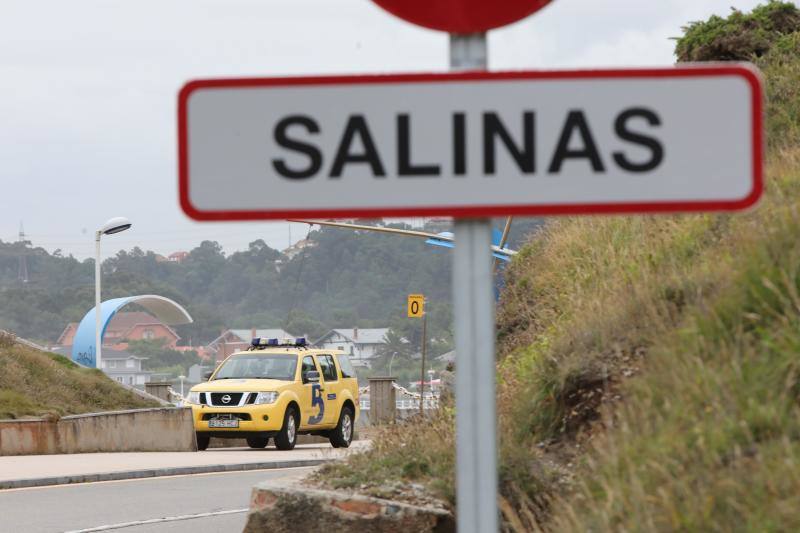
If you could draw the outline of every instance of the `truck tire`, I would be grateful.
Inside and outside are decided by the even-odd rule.
[[[334,448],[348,448],[352,441],[354,426],[354,414],[352,409],[348,406],[342,408],[338,423],[335,429],[331,430],[330,437],[329,437],[331,444]]]
[[[299,425],[299,418],[297,411],[294,407],[288,407],[285,413],[283,425],[280,431],[274,438],[276,448],[280,450],[291,450],[295,447],[297,439],[297,429]]]
[[[255,449],[263,449],[268,445],[269,441],[269,437],[252,436],[246,438],[249,447]]]
[[[209,445],[210,441],[210,436],[205,433],[196,432],[196,437],[197,447],[198,451],[203,451],[207,449]]]

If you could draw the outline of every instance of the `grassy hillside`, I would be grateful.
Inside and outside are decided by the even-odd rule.
[[[157,403],[145,400],[121,387],[97,370],[81,368],[63,356],[39,351],[15,343],[4,334],[0,339],[0,419],[76,414],[90,412],[149,407],[158,407]]]
[[[734,13],[729,17],[690,25],[677,53],[702,45],[704,50],[721,50],[737,31],[758,34],[758,49],[736,51],[760,65],[767,83],[768,164],[766,197],[757,208],[744,214],[579,218],[553,220],[514,260],[498,314],[500,357],[498,361],[502,511],[507,531],[693,530],[796,530],[800,525],[800,232],[800,37],[797,10],[790,4],[772,2],[750,14]],[[330,483],[380,494],[391,480],[420,481],[453,504],[454,439],[451,410],[445,409],[432,421],[388,429],[376,438],[374,450],[351,459],[349,465],[329,467]]]

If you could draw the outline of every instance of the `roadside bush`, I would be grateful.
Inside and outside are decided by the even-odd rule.
[[[792,2],[771,1],[754,9],[748,15],[736,9],[726,18],[712,16],[706,21],[694,22],[683,28],[685,34],[677,39],[676,54],[680,61],[751,61],[765,54],[777,40],[783,36],[800,30],[800,12]]]
[[[0,332],[0,348],[11,348],[16,344],[14,336],[10,334],[4,332]]]

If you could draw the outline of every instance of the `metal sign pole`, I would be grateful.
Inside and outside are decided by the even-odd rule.
[[[424,416],[424,390],[425,370],[426,362],[427,340],[427,311],[424,311],[422,319],[422,328],[421,351],[421,369],[420,392],[420,405],[419,403],[420,417]]]
[[[497,532],[499,528],[497,501],[498,492],[494,345],[495,335],[492,259],[488,251],[492,243],[490,221],[486,219],[456,219],[454,231],[456,243],[453,267],[453,292],[456,362],[455,383],[456,405],[456,472],[457,528],[460,533],[486,533]],[[481,70],[487,68],[487,50],[485,33],[465,35],[450,34],[450,57],[452,70]]]

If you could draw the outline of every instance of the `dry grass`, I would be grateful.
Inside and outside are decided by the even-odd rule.
[[[651,345],[642,376],[626,385],[628,400],[617,412],[614,425],[601,435],[575,481],[577,489],[558,496],[551,521],[552,530],[682,530],[705,531],[757,530],[794,530],[800,527],[800,462],[800,408],[797,401],[800,388],[800,248],[800,150],[785,152],[771,165],[770,195],[758,211],[730,219],[728,231],[694,263],[687,279],[702,279],[708,289],[694,298],[683,324]]]
[[[352,456],[346,463],[338,462],[325,466],[317,477],[319,481],[335,488],[357,489],[364,493],[380,497],[385,495],[385,483],[392,481],[425,481],[435,494],[447,501],[454,502],[454,442],[453,409],[442,407],[435,416],[421,420],[413,420],[376,429],[372,435],[372,446],[369,451]]]
[[[156,403],[145,400],[119,386],[98,370],[81,368],[63,356],[42,352],[9,342],[5,344],[0,338],[0,419],[39,416],[46,414],[64,415],[132,408],[157,407]]]
[[[752,455],[753,443],[747,435],[767,426],[774,438],[763,448],[783,453],[800,431],[794,405],[794,366],[800,338],[788,335],[799,327],[800,302],[788,296],[800,286],[800,244],[793,244],[800,232],[800,150],[785,150],[771,161],[769,195],[759,210],[741,215],[698,215],[671,217],[564,219],[550,224],[511,269],[499,316],[503,358],[499,364],[498,409],[500,418],[502,508],[507,530],[564,529],[587,530],[670,528],[676,524],[661,513],[674,512],[685,520],[677,525],[696,530],[720,524],[733,528],[742,516],[730,513],[736,497],[719,495],[729,505],[716,507],[688,497],[703,478],[711,492],[745,474],[733,468],[760,469],[747,475],[751,479],[774,479],[777,456]],[[454,503],[452,479],[454,437],[449,416],[431,422],[391,428],[374,437],[375,449],[329,471],[332,484],[367,489],[394,479],[427,483],[436,493]],[[764,358],[765,340],[751,335],[775,327],[786,348],[780,358]],[[768,509],[768,495],[790,494],[788,480],[772,487],[761,487],[763,499],[747,496]],[[740,480],[731,494],[747,495],[753,486]],[[727,469],[728,477],[720,478],[708,467],[716,461]],[[697,441],[715,443],[708,454],[696,452]],[[583,467],[576,466],[586,448],[596,449]],[[775,500],[780,509],[791,509],[791,500]],[[714,428],[726,412],[725,432]],[[555,498],[557,502],[553,514],[547,511]],[[742,515],[752,508],[739,503]],[[662,497],[663,507],[653,504]]]

